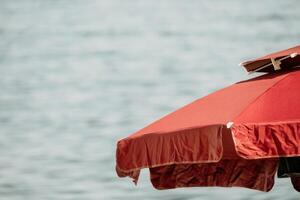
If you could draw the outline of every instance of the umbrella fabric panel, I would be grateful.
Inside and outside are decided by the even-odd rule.
[[[274,157],[293,156],[300,156],[300,123],[275,123],[273,124],[252,124],[234,125],[232,128],[232,132],[234,140],[236,152],[242,157],[248,159],[254,159]]]
[[[263,124],[267,123],[271,124],[275,122],[287,122],[289,121],[300,122],[300,105],[299,107],[300,99],[300,70],[296,70],[288,73],[284,73],[279,77],[284,77],[278,81],[267,90],[258,97],[253,103],[249,104],[245,110],[234,119],[234,124],[242,124],[253,123],[258,124],[263,123]],[[277,73],[273,75],[274,77]]]
[[[224,159],[217,163],[186,164],[182,164],[172,165],[150,168],[151,181],[154,187],[158,189],[169,189],[183,187],[211,186],[232,187],[245,187],[262,191],[267,191],[271,190],[274,184],[274,176],[277,170],[278,160],[276,159],[249,160],[239,159]]]
[[[117,155],[117,172],[119,176],[130,176],[137,182],[139,169],[180,163],[210,162],[218,162],[221,158],[223,153],[222,138],[222,126],[210,126],[202,128],[175,132],[162,135],[160,134],[149,134],[143,137],[132,139],[122,140],[118,142]]]
[[[294,177],[296,176],[292,177],[291,176],[291,181],[295,190],[299,192],[300,192],[300,177]]]

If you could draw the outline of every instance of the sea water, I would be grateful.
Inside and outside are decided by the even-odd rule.
[[[298,199],[298,195],[293,189],[288,179],[276,179],[276,183],[272,191],[267,193],[241,188],[186,188],[162,191],[154,190],[150,183],[148,170],[143,170],[138,186],[134,186],[130,179],[118,179],[115,172],[115,150],[117,140],[123,138],[158,118],[200,97],[237,81],[249,78],[245,70],[237,65],[241,61],[298,44],[300,35],[299,12],[300,1],[295,0],[281,1],[243,1],[233,0],[227,1],[181,0],[92,0],[80,1],[24,0],[20,1],[0,0],[0,199],[97,199],[106,200],[159,199],[163,200],[222,199]]]

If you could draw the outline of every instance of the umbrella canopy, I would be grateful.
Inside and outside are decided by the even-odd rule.
[[[276,70],[283,69],[291,68],[296,66],[300,66],[300,46],[296,46],[291,48],[280,51],[270,54],[251,60],[243,62],[240,65],[244,67],[248,72],[271,72]]]
[[[166,189],[180,187],[205,186],[240,186],[269,192],[274,183],[274,176],[276,172],[280,157],[300,156],[300,70],[295,69],[290,71],[273,73],[237,83],[199,99],[160,119],[117,143],[116,162],[116,170],[119,176],[130,176],[137,182],[140,169],[149,167],[152,185],[158,189]]]

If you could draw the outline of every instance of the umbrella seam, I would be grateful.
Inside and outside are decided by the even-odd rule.
[[[235,150],[238,156],[245,159],[250,160],[266,159],[270,158],[287,157],[291,157],[300,156],[299,152],[298,154],[280,155],[282,154],[278,155],[279,154],[275,155],[266,156],[256,157],[248,157],[244,156],[241,154],[239,152],[236,147],[237,147],[237,145],[234,135],[231,131],[234,144]],[[261,124],[258,125],[270,125],[272,124],[268,124],[263,123]],[[276,122],[275,125],[279,124],[281,122]],[[251,126],[251,123],[247,123],[243,124],[240,125],[250,124]],[[298,121],[297,120],[296,124],[299,124],[300,122]],[[288,121],[286,124],[290,124]],[[295,122],[290,122],[293,123]]]

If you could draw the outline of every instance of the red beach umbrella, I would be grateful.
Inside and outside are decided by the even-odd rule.
[[[300,147],[300,68],[290,69],[284,70],[275,73],[271,73],[245,81],[239,82],[201,98],[171,113],[127,137],[118,141],[116,155],[116,173],[121,177],[129,176],[137,183],[140,170],[144,168],[149,168],[151,181],[154,187],[158,189],[168,189],[182,187],[211,186],[234,187],[232,186],[244,187],[264,191],[270,191],[274,184],[274,177],[279,166],[278,176],[291,178],[294,188],[300,191],[300,169],[299,165]],[[293,58],[299,57],[296,54]],[[270,60],[269,56],[264,57]],[[271,56],[274,64],[274,57]]]

